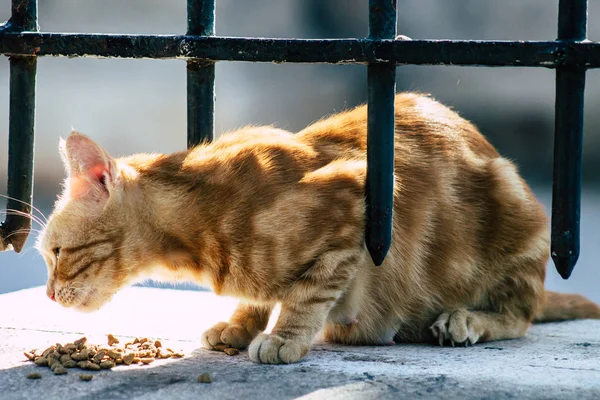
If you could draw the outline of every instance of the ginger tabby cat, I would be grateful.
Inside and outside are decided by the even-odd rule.
[[[362,106],[320,121],[295,134],[271,127],[250,127],[222,136],[216,142],[173,154],[141,154],[115,159],[86,136],[73,132],[60,146],[68,175],[64,190],[37,245],[48,266],[47,296],[64,306],[90,312],[103,306],[122,286],[151,277],[193,281],[210,287],[217,293],[242,299],[229,322],[219,323],[201,336],[206,349],[221,343],[241,349],[248,347],[250,359],[262,363],[291,363],[301,360],[320,330],[328,341],[350,344],[369,345],[430,341],[453,345],[522,337],[533,321],[600,318],[600,308],[582,296],[558,294],[544,291],[545,266],[550,253],[547,215],[511,162],[501,157],[472,124],[427,96],[407,92],[396,97],[395,192],[393,242],[383,266],[374,267],[364,243],[367,108]],[[262,334],[275,303],[281,303],[281,313],[271,334]]]

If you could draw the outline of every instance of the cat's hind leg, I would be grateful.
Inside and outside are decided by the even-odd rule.
[[[524,248],[518,255],[500,264],[505,268],[497,267],[492,269],[497,274],[494,281],[487,280],[488,284],[487,288],[479,288],[483,294],[475,304],[449,309],[439,315],[429,330],[440,344],[473,344],[481,342],[518,338],[524,336],[536,316],[543,306],[545,292],[544,288],[545,266],[547,259],[547,239],[544,231],[540,231],[540,239],[532,243],[536,244]]]
[[[494,312],[478,311],[470,311],[466,309],[459,309],[449,312],[445,312],[440,315],[430,328],[433,335],[440,345],[449,344],[453,346],[459,344],[466,346],[480,342],[508,339],[512,339],[524,336],[531,323],[525,319],[508,314],[503,314]]]
[[[234,313],[228,322],[220,322],[202,334],[201,338],[203,346],[208,349],[215,349],[215,346],[224,345],[239,349],[245,349],[257,335],[266,329],[270,315],[273,309],[273,305],[257,305],[240,302]]]

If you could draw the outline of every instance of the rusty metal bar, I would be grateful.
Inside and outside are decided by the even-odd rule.
[[[375,265],[382,265],[391,244],[392,230],[394,170],[394,148],[395,118],[394,111],[395,89],[395,63],[373,63],[368,66],[368,119],[367,152],[366,207],[367,218],[365,236],[367,247]],[[369,39],[375,40],[384,39],[394,39],[396,35],[396,0],[369,0]]]
[[[505,66],[555,68],[559,66],[578,66],[588,68],[600,68],[600,42],[540,41],[463,41],[441,40],[341,39],[283,39],[172,35],[129,35],[11,32],[0,32],[0,53],[7,55],[26,55],[80,57],[106,57],[160,59],[189,59],[257,62],[298,63],[364,64],[378,62],[402,65]]]
[[[583,134],[585,75],[586,71],[584,67],[557,67],[556,76],[556,89],[553,188],[551,243],[551,256],[560,275],[566,280],[571,274],[579,257],[580,245],[580,216]],[[560,0],[559,9],[558,40],[574,43],[585,40],[587,35],[587,0]]]
[[[188,149],[204,141],[212,141],[214,137],[215,69],[215,62],[190,58],[187,62],[187,120],[188,126],[187,143]],[[188,0],[188,26],[187,35],[198,36],[211,36],[215,34],[215,0]]]

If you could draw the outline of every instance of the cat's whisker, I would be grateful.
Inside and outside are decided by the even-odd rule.
[[[41,232],[41,230],[35,229],[31,228],[33,229],[20,229],[12,232],[8,235],[4,236],[6,240],[12,236],[17,235],[22,233],[26,233],[33,232],[38,234],[38,236]],[[34,245],[29,247],[29,249],[24,250],[26,251],[21,252],[21,256],[25,254],[28,250],[34,249],[38,248]]]
[[[5,237],[7,238],[15,234],[25,233],[32,232],[39,234],[43,231],[42,230],[33,228],[28,229],[26,228],[22,228],[24,229],[19,229],[12,232],[8,235]]]
[[[37,216],[35,214],[31,214],[18,210],[10,209],[5,210],[9,212],[28,218],[40,225],[40,227],[44,228],[46,227],[46,223]]]
[[[20,203],[28,206],[32,208],[32,210],[37,211],[45,221],[46,224],[48,221],[47,217],[44,214],[40,209],[36,207],[31,203],[26,202],[7,195],[1,194],[0,193],[0,197],[1,197],[14,201],[16,201]]]
[[[19,257],[22,257],[27,254],[31,251],[35,250],[37,249],[33,246],[28,246],[30,247],[26,248],[20,252]],[[37,252],[33,253],[38,256],[39,256],[39,253]]]
[[[37,223],[43,228],[47,227],[45,222],[44,222],[38,217],[33,214],[30,214],[19,210],[9,209],[5,209],[7,210],[2,210],[1,209],[0,214],[13,215],[17,215],[23,217],[28,218]]]

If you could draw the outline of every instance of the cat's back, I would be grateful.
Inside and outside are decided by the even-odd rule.
[[[309,146],[296,140],[290,132],[268,126],[256,127],[250,126],[222,135],[212,143],[205,143],[188,150],[167,154],[137,154],[119,159],[121,163],[131,167],[140,174],[143,180],[190,190],[194,187],[207,185],[214,189],[236,186],[239,190],[245,185],[259,187],[265,185],[285,185],[286,183],[299,181],[306,172],[314,169],[316,156],[314,150]]]
[[[401,93],[396,97],[395,106],[396,144],[402,148],[403,144],[409,150],[418,147],[425,151],[429,151],[432,156],[441,153],[445,156],[451,158],[464,156],[465,152],[470,152],[475,157],[482,159],[492,159],[500,156],[494,148],[472,123],[447,106],[426,95],[415,93]]]
[[[482,160],[500,157],[494,148],[477,129],[473,124],[463,118],[456,112],[427,95],[410,92],[396,94],[395,105],[395,129],[396,163],[401,163],[411,155],[417,155],[410,161],[426,160],[438,156],[449,161],[469,157]],[[314,147],[324,161],[330,161],[339,157],[365,159],[367,147],[367,105],[362,105],[355,108],[338,113],[316,122],[298,133],[298,139]]]

